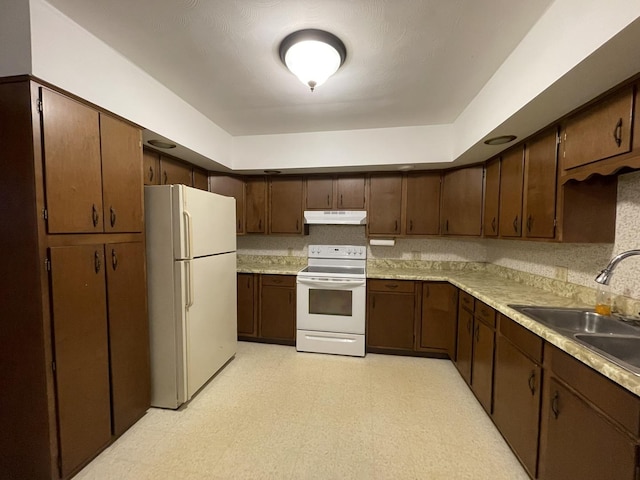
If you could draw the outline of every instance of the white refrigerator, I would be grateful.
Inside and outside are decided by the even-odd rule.
[[[236,354],[237,344],[235,199],[181,185],[145,186],[145,207],[148,301],[150,335],[152,406],[175,409],[187,401],[219,370]]]

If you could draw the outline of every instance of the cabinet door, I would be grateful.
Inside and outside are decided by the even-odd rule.
[[[144,185],[160,185],[160,157],[157,153],[147,150],[143,150],[143,171]]]
[[[250,177],[246,179],[246,218],[245,227],[246,233],[266,233],[266,208],[267,204],[266,195],[266,181],[264,177]]]
[[[189,186],[192,186],[192,168],[188,165],[163,156],[162,155],[160,160],[161,174],[160,184],[164,185],[175,184],[181,184]]]
[[[541,453],[539,478],[543,480],[592,479],[601,479],[632,480],[636,478],[636,445],[629,437],[618,430],[584,401],[555,379],[551,377],[548,391],[550,396],[545,403],[543,414],[545,418],[546,431],[541,434],[540,449]]]
[[[240,273],[237,276],[237,328],[239,336],[256,336],[257,333],[254,310],[254,274]]]
[[[343,210],[361,210],[365,208],[365,180],[364,176],[339,176],[336,181],[337,191],[337,208]]]
[[[522,232],[522,210],[524,167],[524,160],[522,147],[518,147],[505,153],[502,158],[500,176],[500,200],[499,233],[501,237],[520,237]]]
[[[499,205],[500,199],[500,164],[501,160],[499,157],[487,162],[485,172],[485,193],[483,223],[483,235],[486,237],[496,237],[498,233]]]
[[[415,306],[414,295],[377,292],[368,291],[368,298],[366,344],[371,347],[407,350],[413,350],[414,340],[414,326]]]
[[[52,305],[57,414],[62,474],[64,478],[95,454],[110,441],[111,435],[108,340],[107,335],[107,312],[104,265],[104,245],[69,246],[50,248]]]
[[[566,123],[563,134],[562,148],[563,152],[562,165],[565,170],[631,151],[631,136],[633,97],[633,87],[628,87],[570,119]]]
[[[422,309],[420,339],[419,347],[425,349],[435,349],[445,351],[451,359],[455,358],[455,352],[457,325],[457,315],[458,289],[449,283],[424,282],[422,292]]]
[[[101,145],[102,161],[102,178],[104,213],[104,232],[141,232],[143,228],[143,183],[141,134],[140,129],[106,115],[100,114]]]
[[[524,217],[525,224],[524,235],[529,238],[555,238],[555,230],[557,162],[557,135],[554,129],[532,140],[525,145],[525,178]]]
[[[406,223],[405,230],[407,235],[436,235],[439,233],[440,209],[440,196],[441,176],[438,171],[437,173],[431,173],[409,174],[407,177],[407,192]]]
[[[287,287],[280,287],[268,285],[261,285],[260,310],[260,337],[267,339],[284,340],[293,342],[295,339],[295,310],[296,304],[295,289]]]
[[[201,190],[208,191],[209,189],[208,175],[207,171],[195,168],[193,170],[193,187]]]
[[[440,231],[444,234],[477,236],[481,235],[483,205],[482,204],[483,178],[484,166],[474,166],[445,172],[443,177],[442,194],[442,212],[441,217],[442,227]]]
[[[401,218],[402,192],[402,176],[398,174],[385,174],[381,175],[371,175],[369,191],[368,226],[369,234],[386,234],[395,235],[400,234]]]
[[[496,341],[496,351],[494,377],[494,391],[493,420],[498,428],[529,473],[532,478],[536,477],[540,403],[541,368],[522,353],[510,342],[504,337],[500,335]]]
[[[224,176],[215,175],[210,177],[210,182],[211,192],[235,198],[236,202],[236,231],[238,234],[245,233],[245,182],[240,177]]]
[[[288,177],[286,178],[274,178],[270,180],[270,233],[276,233],[289,234],[302,233],[303,225],[302,213],[303,191],[302,177]]]
[[[144,415],[150,405],[150,373],[149,336],[146,295],[145,254],[143,242],[108,244],[106,263],[107,279],[109,340],[112,413],[112,427],[114,435],[120,435]]]
[[[459,309],[458,314],[457,337],[456,360],[456,366],[464,380],[469,384],[471,383],[471,372],[472,352],[473,344],[472,340],[473,336],[473,314],[465,309]]]
[[[493,379],[494,351],[494,330],[479,320],[475,321],[473,353],[472,356],[472,375],[471,386],[478,399],[487,412],[491,415],[492,403]]]
[[[328,210],[332,209],[333,203],[333,186],[334,182],[332,177],[309,177],[306,181],[307,189],[306,206],[305,208],[309,210]]]
[[[46,201],[48,213],[47,227],[49,233],[90,233],[103,231],[103,217],[99,113],[93,109],[46,89],[41,89],[43,142]]]

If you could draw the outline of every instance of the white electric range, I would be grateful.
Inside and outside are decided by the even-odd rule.
[[[297,274],[297,328],[296,347],[298,351],[357,356],[365,356],[366,263],[366,247],[346,245],[310,245],[308,252],[308,266]]]

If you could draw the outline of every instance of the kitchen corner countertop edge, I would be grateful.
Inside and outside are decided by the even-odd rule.
[[[439,281],[448,282],[473,296],[547,341],[605,376],[634,394],[640,396],[640,377],[608,360],[589,349],[509,307],[508,304],[527,305],[540,305],[558,307],[591,308],[591,306],[579,303],[570,298],[559,296],[541,289],[512,281],[484,271],[447,270],[432,270],[404,268],[367,268],[367,279],[387,279],[417,281]],[[295,275],[305,266],[280,264],[271,265],[246,263],[238,265],[237,273]]]

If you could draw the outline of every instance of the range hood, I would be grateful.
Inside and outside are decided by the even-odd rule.
[[[343,225],[362,225],[366,224],[366,216],[367,212],[363,210],[357,211],[346,211],[329,210],[325,211],[304,211],[304,220],[305,224]]]

